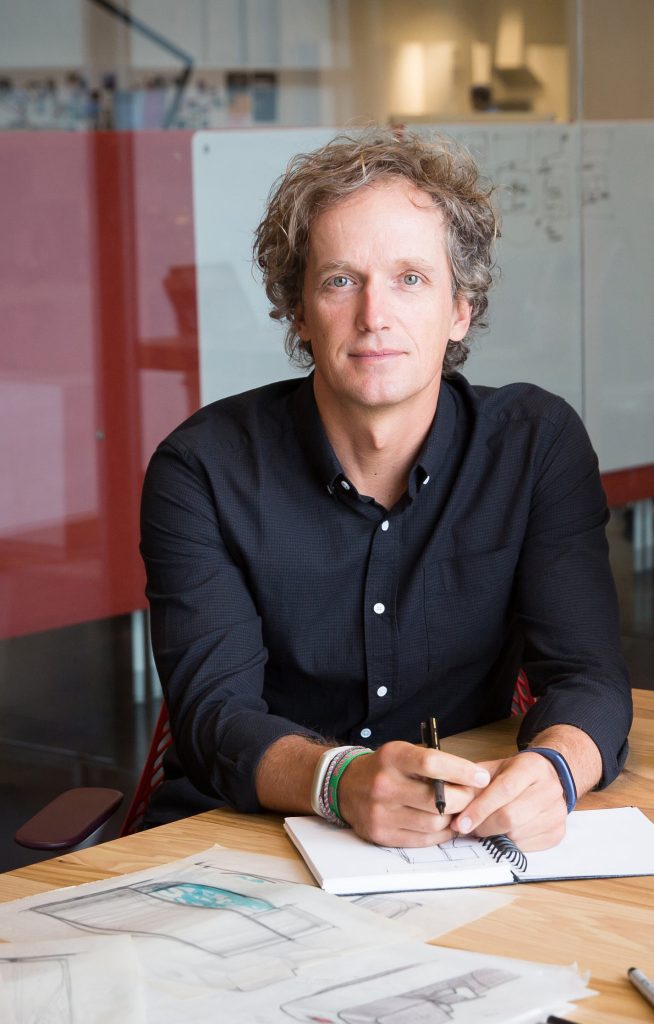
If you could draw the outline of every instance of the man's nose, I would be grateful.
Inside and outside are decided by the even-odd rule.
[[[359,331],[367,333],[374,333],[390,328],[390,313],[388,301],[388,296],[384,295],[383,289],[380,285],[369,282],[360,290],[356,321],[356,326]]]

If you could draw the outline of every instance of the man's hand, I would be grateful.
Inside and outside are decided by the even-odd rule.
[[[506,759],[480,763],[480,767],[487,768],[492,778],[490,785],[469,803],[451,824],[454,830],[462,834],[473,834],[480,837],[499,834],[506,834],[524,851],[546,849],[559,843],[565,834],[567,811],[560,781],[552,764],[539,754],[526,752]]]
[[[360,836],[379,845],[413,847],[422,847],[443,842],[453,837],[452,818],[464,809],[491,780],[487,768],[451,754],[400,741],[386,743],[372,754],[358,757],[349,764],[340,781],[338,791],[339,808],[343,817]],[[446,814],[441,816],[435,806],[433,780],[439,778],[445,781]]]
[[[566,833],[567,810],[560,780],[551,762],[539,754],[528,750],[509,758],[479,764],[489,770],[492,780],[489,786],[472,800],[451,823],[451,827],[462,834],[473,834],[481,837],[497,834],[506,834],[524,851],[545,849],[558,844]],[[572,726],[560,725],[545,730],[532,741],[534,746],[550,747],[562,753],[571,768],[579,797],[591,789],[600,779],[602,768],[600,753],[594,742],[582,731]]]

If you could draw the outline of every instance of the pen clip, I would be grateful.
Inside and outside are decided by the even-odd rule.
[[[437,720],[433,715],[426,721],[421,722],[421,741],[423,745],[433,749],[439,749],[439,741],[437,727]]]

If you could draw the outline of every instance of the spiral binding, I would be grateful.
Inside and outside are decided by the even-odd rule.
[[[511,866],[516,868],[517,871],[522,872],[526,870],[527,866],[527,857],[512,840],[505,835],[494,835],[482,839],[482,845],[493,857],[498,862],[503,858],[507,860]]]

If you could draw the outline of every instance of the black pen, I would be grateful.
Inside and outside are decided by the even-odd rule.
[[[432,716],[427,721],[421,723],[422,743],[431,749],[440,750],[436,718]],[[438,811],[441,816],[445,813],[446,806],[443,780],[439,779],[433,780],[435,804]]]
[[[546,1024],[574,1024],[568,1020],[554,1015],[553,1015],[548,1016]]]

